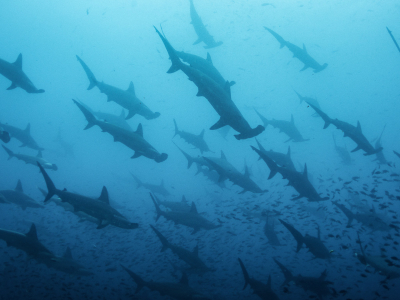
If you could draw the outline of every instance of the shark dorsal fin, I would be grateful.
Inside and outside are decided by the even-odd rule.
[[[357,130],[359,133],[363,133],[362,132],[361,126],[359,121],[357,121]]]
[[[124,109],[122,109],[120,116],[120,118],[125,119],[125,115],[126,117]]]
[[[231,99],[231,95],[230,82],[228,81],[226,81],[224,87],[225,92],[228,94],[230,99]]]
[[[205,130],[203,129],[201,133],[200,132],[199,137],[203,138],[204,136]]]
[[[30,123],[28,123],[26,128],[24,130],[25,133],[30,134]]]
[[[213,64],[212,61],[210,54],[207,52],[207,56],[206,60],[210,63]]]
[[[42,158],[42,152],[43,151],[39,150],[37,156],[35,157],[39,158]]]
[[[198,212],[196,206],[194,202],[192,202],[191,209],[190,208],[190,213],[197,214],[198,214]]]
[[[102,202],[103,202],[109,205],[109,199],[108,192],[105,186],[103,186],[100,197],[97,199],[100,200]]]
[[[291,150],[290,146],[288,147],[287,156],[289,158],[291,158]]]
[[[133,82],[131,81],[127,90],[127,92],[132,93],[134,96],[135,94],[135,90]]]
[[[25,234],[27,238],[34,239],[34,240],[38,240],[37,234],[36,227],[34,223],[32,223],[31,227],[28,233]]]
[[[187,274],[184,272],[183,271],[182,276],[179,282],[180,284],[188,286],[189,285],[188,280]]]
[[[292,113],[291,118],[291,122],[294,126],[294,118]]]
[[[63,258],[70,259],[72,260],[73,259],[71,250],[68,246],[63,256]]]
[[[221,159],[227,160],[225,155],[223,151],[221,149]]]
[[[21,180],[18,180],[15,190],[16,191],[21,192],[22,194],[23,190]]]
[[[250,177],[250,174],[249,169],[246,163],[245,166],[245,171],[244,176],[248,178]]]
[[[271,276],[270,274],[268,278],[267,285],[268,289],[271,289]]]
[[[136,133],[136,134],[141,135],[139,136],[143,137],[143,130],[142,125],[140,122],[137,128]]]
[[[183,195],[182,194],[182,198],[181,202],[186,203],[187,203],[186,197]]]
[[[304,52],[308,53],[307,52],[307,50],[305,44],[303,42],[303,48]]]
[[[22,54],[20,53],[16,60],[13,64],[13,65],[17,67],[21,70],[22,70]]]
[[[193,254],[197,256],[198,256],[198,245],[196,245],[193,251]]]
[[[307,165],[306,163],[304,167],[303,176],[306,178],[308,178]]]

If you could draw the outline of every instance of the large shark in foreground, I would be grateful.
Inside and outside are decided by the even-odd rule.
[[[282,176],[283,179],[287,179],[289,181],[288,185],[291,185],[300,195],[292,199],[293,200],[299,199],[303,197],[307,198],[311,202],[327,200],[330,198],[326,197],[322,198],[317,192],[311,183],[308,178],[307,171],[307,166],[305,165],[303,173],[298,172],[287,168],[278,166],[267,154],[251,146],[252,149],[257,152],[267,165],[270,169],[270,174],[268,178],[269,180],[273,177],[279,172]]]
[[[35,166],[37,166],[37,162],[41,162],[40,163],[43,167],[47,169],[58,170],[57,164],[53,164],[42,158],[42,153],[39,149],[37,156],[33,156],[16,153],[15,153],[3,145],[2,146],[5,150],[9,156],[9,160],[14,157],[25,162],[27,164],[31,164]]]
[[[158,163],[165,161],[169,156],[165,153],[160,153],[144,139],[142,125],[140,124],[135,132],[132,132],[106,122],[101,121],[96,119],[93,114],[77,101],[73,100],[82,112],[86,118],[88,124],[85,128],[85,130],[90,128],[95,125],[99,126],[103,132],[107,132],[113,136],[115,142],[120,142],[136,152],[131,158],[137,158],[143,156],[154,160]]]
[[[48,193],[44,201],[46,202],[56,194],[60,198],[62,202],[66,202],[73,206],[75,211],[81,211],[97,219],[98,221],[98,225],[97,229],[103,228],[111,224],[117,227],[128,229],[133,229],[138,228],[138,224],[129,222],[125,217],[116,210],[110,206],[107,188],[103,187],[100,197],[98,199],[94,199],[81,195],[67,191],[66,189],[62,190],[57,189],[45,170],[38,162],[38,165],[47,185]]]
[[[177,283],[164,282],[148,281],[143,280],[141,277],[127,268],[121,265],[121,266],[130,276],[134,280],[137,285],[135,293],[137,293],[144,287],[148,287],[150,290],[159,292],[163,296],[168,296],[173,299],[182,300],[210,300],[210,299],[191,288],[188,283],[188,278],[186,274],[187,273],[183,273],[181,278],[179,282]]]
[[[208,31],[203,23],[194,6],[193,1],[194,0],[189,0],[190,2],[190,9],[191,23],[193,26],[198,37],[198,39],[194,42],[193,46],[201,42],[203,42],[207,45],[203,47],[207,49],[209,48],[213,48],[218,46],[222,44],[224,42],[216,42],[213,37]]]
[[[6,90],[11,90],[19,87],[29,93],[43,93],[46,91],[42,89],[37,89],[28,77],[22,70],[22,54],[19,54],[18,58],[14,63],[10,63],[4,60],[0,59],[0,73],[5,77],[11,81],[11,85]]]
[[[215,229],[221,227],[221,225],[216,225],[206,219],[200,215],[197,211],[196,205],[192,202],[191,210],[189,212],[175,211],[162,211],[159,206],[152,194],[150,192],[150,195],[155,206],[157,215],[156,221],[161,217],[159,216],[164,216],[167,220],[171,220],[176,224],[180,224],[189,227],[193,228],[192,234],[194,234],[201,229],[210,230]]]
[[[181,259],[191,267],[188,271],[202,274],[201,273],[212,271],[212,269],[208,268],[205,264],[199,257],[198,250],[198,246],[195,247],[193,251],[190,251],[177,245],[171,243],[154,227],[151,224],[150,226],[156,234],[162,243],[162,247],[161,252],[163,252],[168,249],[169,249]]]
[[[310,103],[308,103],[321,117],[325,121],[324,128],[325,130],[332,123],[336,128],[344,132],[344,137],[348,137],[352,139],[358,146],[350,152],[355,152],[361,149],[365,151],[364,156],[375,154],[382,151],[383,147],[375,148],[373,147],[362,133],[361,126],[359,120],[356,127],[346,122],[336,119],[332,119],[325,113]]]
[[[144,117],[149,120],[159,117],[160,113],[156,112],[152,112],[144,103],[136,97],[134,86],[131,81],[127,90],[123,90],[96,80],[95,76],[92,72],[79,56],[76,56],[78,60],[82,66],[90,82],[88,89],[89,90],[96,86],[99,88],[100,92],[107,95],[107,101],[113,101],[129,111],[126,119],[130,119],[136,114],[142,115]]]
[[[0,127],[1,127],[6,131],[8,132],[11,138],[14,138],[18,140],[22,143],[20,147],[27,147],[36,150],[41,151],[45,149],[41,147],[40,147],[30,134],[30,123],[28,123],[27,127],[23,130],[13,126],[6,124],[0,123]]]
[[[271,275],[268,276],[268,280],[267,284],[265,284],[257,280],[252,277],[250,277],[241,259],[239,257],[238,259],[239,263],[241,267],[245,281],[245,283],[243,289],[245,289],[249,284],[251,288],[252,288],[254,293],[264,300],[279,300],[279,298],[272,289],[271,284]]]
[[[325,69],[328,65],[327,63],[321,65],[313,58],[309,55],[306,48],[304,44],[303,43],[303,48],[301,48],[289,42],[284,40],[281,36],[272,30],[266,27],[263,27],[272,34],[277,40],[280,44],[280,48],[286,47],[293,53],[293,57],[299,59],[304,65],[304,67],[299,71],[303,71],[309,68],[313,69],[315,73],[319,72]]]
[[[24,211],[27,207],[32,208],[44,208],[44,206],[40,204],[30,197],[24,193],[22,186],[22,184],[20,180],[19,179],[15,189],[13,190],[0,190],[0,194],[6,199],[8,203],[12,203],[17,205],[21,207]]]
[[[318,238],[314,237],[307,234],[304,236],[297,230],[291,225],[287,223],[280,219],[278,220],[286,227],[296,240],[297,242],[297,248],[296,252],[299,252],[302,247],[303,243],[304,243],[311,253],[317,258],[326,259],[330,259],[330,252],[323,243],[320,238],[320,231],[318,226]]]
[[[164,36],[155,28],[165,47],[171,59],[172,65],[167,73],[173,73],[181,69],[198,88],[197,96],[204,96],[209,102],[220,117],[219,121],[212,126],[209,130],[215,130],[228,125],[238,132],[240,133],[234,136],[237,140],[255,137],[266,129],[260,125],[255,128],[251,128],[249,124],[245,119],[235,104],[232,100],[230,88],[230,83],[227,81],[223,87],[211,78],[202,72],[194,68],[183,63],[179,58],[175,50]]]

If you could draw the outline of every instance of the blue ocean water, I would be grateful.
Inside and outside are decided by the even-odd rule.
[[[199,293],[170,299],[259,299],[249,286],[244,290],[245,280],[238,258],[242,260],[250,276],[266,285],[270,274],[272,291],[281,299],[398,299],[400,267],[398,260],[399,158],[392,150],[399,152],[399,80],[400,54],[386,28],[390,29],[394,39],[400,41],[399,13],[400,3],[396,1],[233,1],[194,1],[195,8],[209,32],[220,45],[205,50],[206,43],[193,44],[198,38],[191,20],[190,1],[47,1],[4,1],[0,11],[1,59],[12,64],[22,53],[22,70],[42,93],[28,93],[20,87],[6,90],[13,81],[0,75],[0,122],[7,132],[7,125],[23,129],[30,123],[30,134],[43,150],[43,158],[57,165],[57,171],[46,169],[57,189],[98,199],[104,185],[109,193],[110,205],[131,222],[140,224],[136,230],[109,225],[97,230],[99,224],[84,220],[51,201],[43,203],[45,197],[37,188],[48,189],[37,166],[10,157],[0,149],[0,191],[13,190],[21,179],[23,192],[44,207],[24,209],[14,203],[0,203],[0,228],[25,234],[35,224],[39,241],[58,258],[70,247],[73,259],[94,274],[89,276],[74,274],[44,264],[38,253],[31,254],[0,239],[0,299],[169,299],[148,286],[135,293],[137,284],[121,266],[128,268],[146,281],[178,283],[182,276],[180,269],[190,267],[169,250],[161,252],[162,244],[149,225],[154,226],[172,243],[191,251],[198,245],[198,256],[212,271],[204,273],[186,269],[189,286]],[[308,180],[325,201],[292,200],[300,194],[279,173],[269,180],[270,169],[249,146],[258,147],[255,137],[236,140],[237,131],[208,130],[221,118],[204,96],[196,97],[199,89],[182,70],[168,74],[171,63],[166,48],[153,26],[162,32],[175,49],[206,58],[208,53],[225,80],[237,82],[230,89],[231,99],[252,128],[264,124],[256,112],[270,120],[293,121],[305,141],[287,141],[288,137],[270,124],[256,138],[264,148],[286,154],[290,145],[292,162],[300,175],[307,163]],[[98,81],[126,91],[132,80],[137,98],[160,116],[151,120],[137,114],[126,121],[134,131],[142,123],[144,138],[161,153],[167,153],[169,158],[159,163],[143,156],[131,160],[134,151],[96,126],[85,130],[87,120],[72,99],[78,100],[92,109],[118,116],[129,111],[112,101],[96,87],[88,91],[89,80],[76,55],[86,63]],[[200,215],[219,227],[193,233],[193,229],[162,217],[156,221],[157,213],[147,188],[138,185],[131,173],[143,182],[158,185],[162,182],[170,195],[154,194],[162,201],[180,201],[184,194],[190,206],[193,201]],[[386,163],[376,161],[376,154],[364,156],[364,149],[350,153],[351,162],[345,165],[335,148],[332,134],[337,145],[350,151],[358,145],[332,124],[324,130],[324,122],[305,101],[301,102],[296,93],[317,100],[323,113],[355,126],[359,120],[364,135],[373,147],[380,136]],[[247,166],[252,180],[266,193],[253,193],[231,183],[232,168],[221,175],[213,171],[216,183],[197,173],[196,162],[188,169],[188,161],[177,147],[194,157],[221,157],[221,150],[231,165],[244,175]],[[296,239],[278,219],[293,225],[301,234],[317,237],[317,227],[330,259],[315,258],[305,246],[296,253]],[[211,151],[202,153],[175,133],[173,119],[181,130],[198,135],[205,128],[204,138]],[[319,71],[312,68],[301,71],[305,64],[289,48],[294,45],[327,68]],[[35,157],[39,151],[24,146],[10,132],[11,141],[1,144],[14,152]],[[335,205],[335,201],[356,213],[369,217],[364,224],[355,219],[350,225],[345,214]],[[272,243],[263,230],[268,216],[281,246]],[[284,285],[285,277],[274,258],[297,276],[297,281]],[[320,278],[325,269],[324,281],[305,289],[306,277]],[[371,260],[364,265],[354,254],[361,252],[358,233],[364,253]],[[314,292],[317,285],[327,285],[327,294]],[[277,38],[265,26],[287,41],[281,49]],[[393,272],[388,276],[379,271],[389,267]],[[225,93],[230,87],[215,85]],[[264,290],[262,299],[273,299]],[[380,266],[373,266],[372,258],[380,261]],[[183,287],[171,286],[175,292]]]

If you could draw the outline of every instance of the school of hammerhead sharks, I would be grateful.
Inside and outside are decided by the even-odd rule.
[[[287,154],[266,150],[256,137],[262,133],[268,125],[278,129],[288,137],[288,141],[307,142],[296,127],[292,116],[291,121],[267,119],[256,110],[262,124],[252,129],[232,99],[231,88],[236,82],[225,80],[213,64],[210,54],[205,58],[176,50],[160,29],[154,28],[172,62],[167,74],[182,71],[198,89],[196,97],[205,97],[220,118],[209,130],[219,130],[229,127],[237,132],[234,136],[239,144],[242,139],[254,139],[259,148],[251,147],[270,171],[268,180],[279,173],[283,180],[287,180],[287,189],[293,189],[299,194],[291,200],[306,198],[309,202],[332,201],[338,212],[348,218],[347,228],[351,228],[354,220],[370,231],[394,232],[394,236],[400,237],[398,221],[385,222],[375,209],[366,209],[359,203],[354,202],[351,208],[329,196],[322,197],[309,179],[306,164],[301,172],[297,171],[291,159],[290,146]],[[111,205],[106,187],[102,189],[100,197],[96,199],[58,188],[45,169],[57,171],[57,165],[46,160],[42,155],[43,148],[39,146],[30,133],[30,124],[23,130],[8,124],[0,123],[0,138],[9,157],[39,167],[48,191],[42,190],[45,204],[51,200],[82,219],[95,223],[98,230],[110,225],[125,229],[140,229],[139,224],[131,222]],[[135,151],[131,159],[143,157],[161,163],[168,159],[168,154],[159,151],[144,138],[143,129],[140,123],[134,132],[125,121],[137,115],[152,121],[160,116],[160,112],[154,112],[141,100],[137,98],[133,83],[125,90],[98,81],[88,65],[80,57],[76,56],[89,81],[88,91],[96,87],[112,101],[127,111],[118,116],[95,111],[81,101],[73,100],[87,122],[86,129],[96,126],[113,137],[114,142],[118,142]],[[130,269],[121,265],[136,284],[136,294],[144,287],[174,299],[215,299],[190,287],[188,281],[188,275],[195,273],[201,274],[215,271],[200,258],[198,246],[193,251],[172,243],[155,226],[149,225],[162,244],[161,252],[169,249],[190,267],[182,271],[180,282],[165,282],[147,281]],[[204,130],[198,135],[178,129],[177,123],[174,119],[175,134],[199,150],[202,156],[193,156],[176,146],[188,161],[188,169],[195,163],[200,173],[222,188],[226,188],[224,182],[228,180],[243,189],[240,193],[267,193],[251,179],[247,166],[243,175],[228,162],[222,150],[220,158],[202,155],[210,150],[204,138]],[[27,253],[28,257],[62,272],[87,277],[94,274],[72,258],[69,247],[63,256],[57,256],[39,241],[35,225],[34,223],[27,234],[0,229],[0,238],[9,245]],[[190,206],[185,198],[180,201],[162,201],[156,195],[165,196],[169,194],[165,187],[142,182],[132,174],[138,184],[150,190],[150,197],[156,209],[156,220],[162,217],[177,224],[191,228],[193,235],[200,230],[213,230],[223,226],[223,222],[215,224],[199,214],[194,201]],[[380,137],[373,146],[364,135],[359,121],[356,126],[330,116],[322,110],[316,99],[302,96],[296,92],[301,102],[306,102],[315,112],[315,116],[322,119],[323,129],[333,125],[357,145],[350,153],[362,150],[364,156],[375,155],[378,163],[382,165],[391,165],[383,155]],[[347,290],[336,291],[332,282],[327,280],[327,270],[314,277],[295,275],[278,259],[273,258],[285,279],[282,286],[287,286],[291,282],[318,298],[346,296]],[[361,264],[372,267],[383,276],[381,284],[387,287],[388,281],[400,277],[400,266],[396,258],[383,255],[369,255],[358,236],[359,252],[355,254]],[[291,224],[279,218],[280,223],[292,234],[297,243],[297,253],[305,246],[315,259],[330,260],[335,253],[327,248],[321,238],[318,226],[318,237],[302,234]],[[0,73],[12,82],[8,90],[20,88],[29,93],[44,93],[44,89],[37,89],[24,72],[21,53],[15,62],[10,63],[0,59]],[[281,48],[287,48],[304,66],[300,71],[312,69],[314,73],[322,72],[328,67],[328,63],[320,64],[308,53],[305,46],[299,47],[287,41],[275,31],[265,27],[266,31],[274,37]],[[259,298],[272,300],[280,298],[271,284],[271,274],[266,283],[256,279],[249,274],[242,259],[237,258],[244,277],[244,288],[249,286]],[[15,190],[0,190],[0,203],[19,205],[22,209],[42,207],[43,206],[25,193],[19,180]],[[192,0],[190,0],[190,15],[193,27],[198,37],[194,44],[205,43],[205,49],[221,46],[223,42],[216,42],[204,25],[195,8]],[[278,211],[267,211],[264,232],[272,246],[281,246],[272,220],[280,215]],[[5,145],[13,138],[19,140],[22,145],[38,151],[38,156],[15,153]],[[351,157],[346,148],[338,146],[335,141],[335,149],[344,164],[351,164]],[[375,182],[377,188],[384,172],[374,170]],[[367,196],[375,200],[381,199],[374,188]],[[400,200],[399,196],[386,192],[389,201]],[[400,51],[398,44],[391,31],[386,28],[396,47]],[[348,188],[349,193],[359,193]],[[399,158],[400,153],[393,151]],[[282,293],[289,291],[285,287]]]

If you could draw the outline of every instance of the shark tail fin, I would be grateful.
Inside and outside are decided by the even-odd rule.
[[[174,118],[173,120],[174,122],[175,132],[173,137],[175,137],[179,132],[179,130],[176,122]]]
[[[168,71],[166,72],[169,73],[173,73],[181,69],[181,67],[182,63],[177,54],[176,51],[169,42],[164,35],[161,34],[156,27],[154,27],[157,33],[160,37],[169,55],[172,65]]]
[[[97,82],[98,83],[94,75],[87,65],[85,63],[80,57],[76,55],[78,61],[79,61],[83,68],[90,82],[88,87],[87,90],[90,90],[96,86],[97,86]]]
[[[8,160],[14,157],[14,153],[9,149],[3,145],[1,146],[4,148],[8,155],[9,155]]]
[[[238,260],[240,264],[243,274],[245,281],[245,283],[243,289],[245,289],[249,283],[250,279],[249,275],[243,263],[239,257]]]
[[[137,287],[135,293],[138,293],[146,284],[146,282],[138,275],[133,272],[124,266],[122,264],[121,266],[130,276],[135,282],[137,285]]]
[[[160,240],[162,244],[162,247],[161,252],[163,252],[169,248],[170,246],[169,242],[168,241],[156,228],[151,225],[150,226],[156,234]]]
[[[188,166],[187,168],[189,169],[193,163],[194,161],[193,157],[189,155],[189,154],[184,151],[174,143],[179,150],[180,150],[187,160],[188,162]]]
[[[277,173],[279,169],[277,164],[267,155],[258,149],[254,148],[256,147],[251,146],[251,148],[259,154],[259,155],[264,161],[268,166],[270,169],[270,174],[268,178],[269,179],[273,178]]]
[[[45,180],[47,186],[48,192],[45,198],[44,202],[47,202],[50,198],[56,194],[57,190],[54,184],[47,173],[38,161],[37,164],[39,168]]]
[[[273,258],[275,262],[279,267],[284,275],[285,279],[286,280],[282,283],[282,287],[283,286],[289,283],[293,280],[293,276],[291,272],[281,263],[274,258]]]
[[[296,252],[299,252],[303,244],[304,240],[304,238],[300,232],[296,230],[293,226],[287,223],[280,219],[279,220],[289,231],[293,236],[297,242],[297,248]]]
[[[155,198],[152,194],[151,192],[150,195],[155,206],[157,215],[156,218],[156,222],[158,221],[159,217],[160,217],[162,212],[157,201],[156,202]]]
[[[72,99],[76,105],[77,105],[84,115],[88,123],[84,130],[88,129],[97,124],[97,120],[93,114],[86,108],[80,103],[73,99]]]
[[[133,177],[137,184],[137,187],[135,188],[138,188],[142,186],[143,186],[143,184],[141,180],[131,173],[130,173],[132,177]]]

